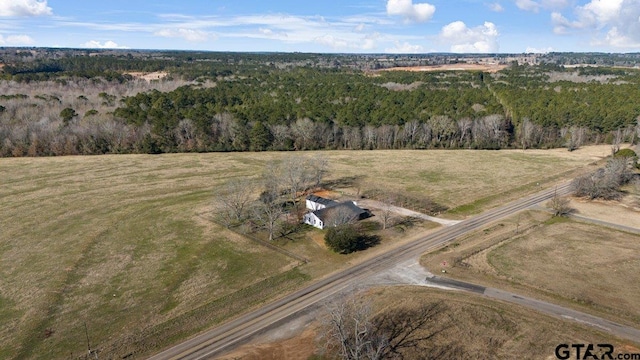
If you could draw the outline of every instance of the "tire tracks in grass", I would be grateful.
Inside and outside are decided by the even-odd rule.
[[[31,358],[35,351],[47,337],[48,331],[53,331],[56,318],[65,302],[67,295],[82,276],[82,271],[88,264],[91,254],[105,234],[112,230],[112,227],[107,227],[90,238],[84,243],[78,257],[73,264],[65,273],[57,286],[51,286],[55,290],[50,290],[50,297],[44,300],[45,314],[42,318],[35,322],[31,329],[25,331],[24,337],[14,358],[17,360]],[[120,216],[114,224],[116,225],[130,216],[133,210]]]

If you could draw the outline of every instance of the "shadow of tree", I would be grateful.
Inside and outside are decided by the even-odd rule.
[[[360,251],[365,250],[371,247],[375,246],[379,244],[381,240],[380,236],[376,235],[373,235],[363,234],[357,237],[357,244],[355,248],[355,251]]]

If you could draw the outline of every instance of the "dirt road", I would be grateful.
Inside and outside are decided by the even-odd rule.
[[[386,204],[382,202],[370,199],[363,199],[358,201],[358,205],[365,208],[370,208],[385,209],[387,206],[391,212],[403,216],[412,217],[430,221],[446,226],[452,226],[462,221],[458,220],[452,220],[435,217],[408,209],[392,205]]]

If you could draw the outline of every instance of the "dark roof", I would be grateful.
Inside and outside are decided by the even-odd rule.
[[[337,203],[335,205],[312,212],[327,225],[339,225],[351,221],[363,219],[369,217],[370,215],[368,211],[359,207],[351,201],[341,203]]]
[[[331,206],[338,204],[336,201],[329,199],[324,198],[314,195],[307,195],[306,199],[316,203],[324,205],[328,207]]]

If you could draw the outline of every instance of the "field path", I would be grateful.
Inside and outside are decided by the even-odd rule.
[[[370,199],[363,199],[357,201],[358,205],[367,208],[373,208],[384,209],[385,207],[389,207],[390,211],[399,215],[417,218],[433,222],[438,223],[445,226],[451,226],[457,224],[461,222],[460,220],[452,220],[435,217],[408,209],[392,205],[387,204],[382,202]]]

